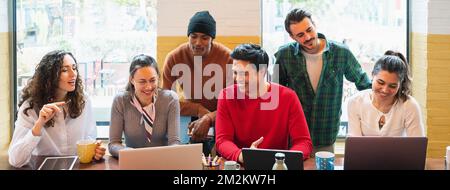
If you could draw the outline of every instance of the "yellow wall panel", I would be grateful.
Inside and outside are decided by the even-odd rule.
[[[449,52],[450,48],[450,42],[446,43],[430,43],[428,47],[428,51],[432,52],[439,51],[444,51]]]
[[[439,118],[433,118],[429,120],[428,124],[431,126],[445,126],[443,127],[448,128],[448,124],[450,123],[450,119],[447,117],[439,117],[441,118],[437,117]],[[447,131],[447,133],[450,133],[450,131]],[[432,130],[431,128],[430,130]]]
[[[441,44],[445,44],[450,43],[450,35],[440,34],[429,34],[427,39],[428,41],[428,43],[432,44],[436,43]]]
[[[434,85],[441,85],[448,84],[449,79],[450,79],[449,75],[441,75],[442,71],[436,73],[429,72],[428,81],[429,85],[433,86]]]
[[[450,60],[436,60],[432,59],[430,60],[433,64],[433,68],[435,68],[448,69],[450,62]],[[449,50],[450,52],[450,49]]]
[[[429,59],[438,60],[450,60],[450,50],[448,49],[442,49],[440,50],[428,51],[428,55]]]
[[[431,101],[429,101],[429,105],[432,106],[433,106],[434,101],[432,100],[438,100],[437,103],[441,102],[442,101],[448,101],[446,102],[450,103],[450,93],[448,92],[430,92],[429,94],[428,92],[429,98],[430,96]]]
[[[433,118],[434,117],[448,117],[450,115],[450,111],[448,110],[448,106],[437,106],[432,104],[433,106],[432,108],[429,104],[428,107],[428,114],[429,119]],[[450,128],[449,126],[449,130],[450,132]]]
[[[446,144],[445,142],[441,143],[436,143],[432,142],[434,143],[429,143],[428,146],[430,147],[427,151],[427,157],[437,158],[441,158],[443,159],[445,155],[445,152],[442,151],[445,150],[446,146]]]
[[[442,83],[446,83],[441,81],[439,82],[443,84],[438,84],[438,82],[433,82],[433,85],[429,85],[427,88],[428,93],[429,92],[444,93],[448,93],[448,89],[450,89],[450,84],[444,84]],[[433,100],[431,97],[430,100]]]
[[[450,35],[440,35],[430,34],[427,38],[427,88],[426,92],[427,96],[427,112],[428,116],[427,123],[427,133],[429,138],[428,151],[428,157],[442,157],[445,153],[445,147],[450,145],[450,79],[450,75],[448,71],[450,71]]]

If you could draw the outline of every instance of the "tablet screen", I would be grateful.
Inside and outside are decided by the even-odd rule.
[[[77,156],[69,156],[65,157],[50,157],[46,158],[39,168],[38,170],[72,170],[74,165],[75,165],[77,158]]]

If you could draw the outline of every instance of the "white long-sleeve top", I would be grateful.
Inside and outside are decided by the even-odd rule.
[[[34,136],[31,130],[38,119],[38,116],[34,109],[27,110],[28,116],[23,113],[24,109],[29,107],[29,102],[27,101],[23,103],[18,112],[18,116],[15,124],[15,128],[12,140],[10,144],[8,152],[9,156],[9,163],[15,167],[21,167],[25,165],[29,162],[32,155],[76,155],[77,149],[76,142],[81,139],[96,139],[96,125],[93,116],[91,100],[86,97],[86,103],[81,115],[74,119],[67,116],[64,120],[64,113],[62,112],[56,114],[54,118],[55,122],[54,127],[42,128],[41,136]]]
[[[408,99],[404,102],[400,100],[396,101],[387,114],[378,110],[372,103],[372,97],[371,99],[372,90],[368,89],[358,93],[349,99],[348,106],[348,136],[424,136],[424,127],[420,107],[416,100],[412,96],[408,96]],[[384,115],[385,117],[385,123],[381,130],[379,128],[379,120]]]

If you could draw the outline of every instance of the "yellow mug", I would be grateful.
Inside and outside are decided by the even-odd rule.
[[[95,140],[81,140],[77,141],[77,151],[80,162],[81,163],[88,163],[92,162],[94,155],[95,157],[95,152],[97,145]]]

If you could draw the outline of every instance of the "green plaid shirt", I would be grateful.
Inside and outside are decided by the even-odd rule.
[[[342,44],[327,40],[324,35],[319,33],[318,37],[326,40],[326,48],[322,54],[323,61],[323,65],[317,89],[317,93],[314,92],[307,71],[305,58],[301,51],[300,45],[296,42],[290,43],[283,46],[275,53],[276,63],[274,73],[279,79],[279,83],[292,89],[296,92],[301,102],[303,109],[309,128],[311,138],[315,147],[328,146],[334,144],[339,130],[343,89],[343,75],[349,81],[354,82],[358,90],[367,89],[371,87],[371,82],[350,50]]]

